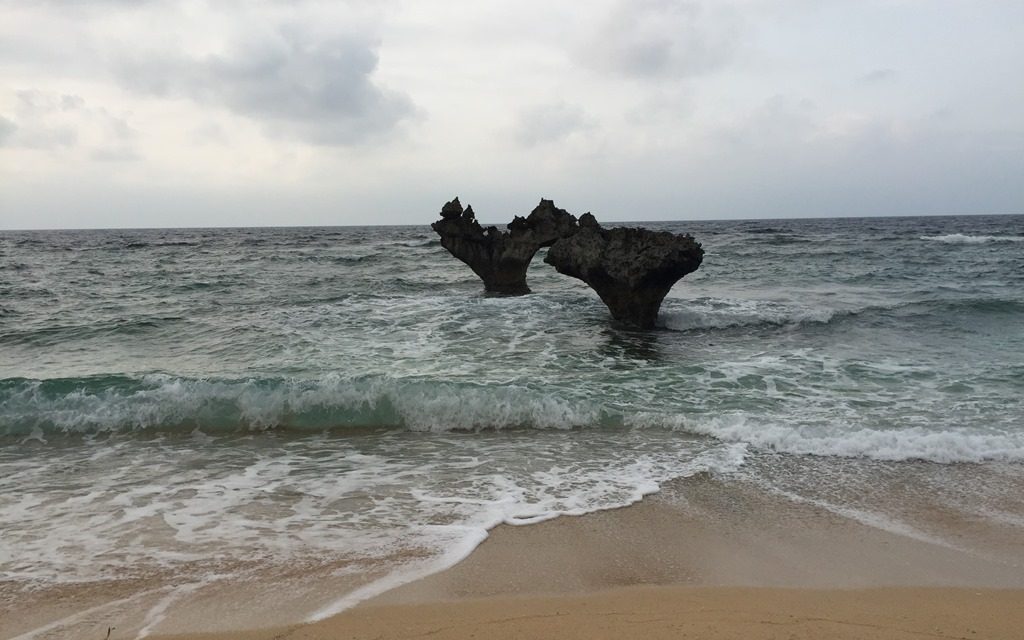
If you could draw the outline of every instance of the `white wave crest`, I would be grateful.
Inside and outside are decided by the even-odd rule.
[[[1024,236],[1015,236],[1001,235],[997,236],[989,235],[967,235],[959,233],[933,236],[920,236],[921,240],[941,242],[948,244],[981,244],[993,242],[1024,242]]]
[[[688,432],[711,436],[725,442],[742,442],[760,448],[801,455],[848,457],[859,457],[886,461],[921,460],[942,463],[1024,460],[1024,433],[991,432],[987,433],[962,429],[934,431],[919,427],[887,430],[868,429],[816,428],[766,423],[756,423],[743,414],[731,414],[699,422],[680,419],[678,425]]]
[[[136,384],[97,389],[82,388],[62,393],[45,392],[42,381],[27,382],[22,389],[6,394],[0,414],[0,433],[17,434],[42,439],[48,431],[79,432],[188,428],[237,430],[239,426],[259,430],[283,426],[299,428],[362,427],[402,427],[422,431],[443,431],[519,427],[566,429],[594,424],[600,420],[600,409],[593,404],[518,385],[490,385],[383,378],[353,379],[332,375],[315,380],[224,380],[190,379],[160,374],[144,376]]]
[[[661,314],[659,320],[666,328],[677,331],[685,331],[697,329],[726,328],[767,324],[780,326],[784,325],[808,323],[828,323],[839,313],[833,309],[821,307],[806,307],[766,300],[751,300],[706,298],[686,302],[686,307],[682,309],[665,309]]]

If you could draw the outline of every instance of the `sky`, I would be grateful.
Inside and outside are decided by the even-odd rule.
[[[0,229],[382,224],[426,224],[456,195],[485,221],[500,222],[528,213],[542,196],[577,215],[590,210],[601,220],[639,220],[1024,213],[1024,2],[1013,0],[758,0],[714,1],[638,0],[417,0],[292,0],[0,0]]]

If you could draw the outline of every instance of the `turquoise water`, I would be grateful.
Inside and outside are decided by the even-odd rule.
[[[651,223],[649,227],[692,233],[707,251],[702,269],[679,282],[662,308],[660,331],[616,331],[594,292],[535,260],[528,275],[534,294],[516,298],[486,297],[473,273],[445,252],[428,227],[3,232],[0,244],[0,579],[27,584],[103,580],[166,569],[223,574],[244,560],[271,563],[381,560],[415,549],[418,558],[455,558],[480,541],[489,527],[630,504],[672,480],[706,471],[805,496],[829,481],[860,487],[876,475],[926,474],[932,494],[948,497],[950,507],[1020,528],[1024,517],[999,487],[1020,486],[1024,457],[1024,216]],[[828,497],[840,511],[851,492]],[[965,491],[965,476],[987,479]]]

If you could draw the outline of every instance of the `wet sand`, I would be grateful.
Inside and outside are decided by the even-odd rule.
[[[976,638],[1017,640],[1024,621],[1022,591],[907,588],[860,590],[694,587],[629,587],[576,596],[524,597],[497,597],[445,603],[363,606],[316,624],[286,629],[266,630],[209,636],[201,635],[175,636],[177,640],[302,640],[399,638],[465,639],[562,638],[588,640],[599,638],[641,638],[645,640],[689,638],[720,639],[867,639]]]
[[[1024,531],[1004,528],[987,532],[978,522],[944,524],[960,534],[938,539],[893,532],[832,513],[815,504],[795,502],[743,483],[704,476],[681,481],[631,507],[526,526],[499,526],[467,559],[446,570],[388,591],[313,624],[293,624],[311,613],[295,596],[296,582],[286,581],[266,589],[260,599],[249,599],[246,585],[200,587],[168,606],[148,629],[151,637],[196,640],[269,640],[273,638],[502,638],[525,637],[626,638],[696,637],[709,638],[908,638],[912,637],[1019,638],[1024,625]],[[88,624],[52,628],[35,638],[104,638],[108,626],[116,626],[110,640],[138,637],[140,626],[129,617],[130,608],[111,609]],[[322,595],[338,585],[312,575],[301,589]],[[23,620],[21,629],[37,628],[41,620]],[[322,599],[305,602],[322,608]],[[276,600],[288,606],[266,606]]]

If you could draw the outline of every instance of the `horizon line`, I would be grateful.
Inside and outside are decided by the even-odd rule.
[[[409,227],[430,226],[431,222],[421,223],[389,224],[353,224],[245,225],[180,226],[124,227],[80,227],[0,228],[0,233],[12,232],[61,231],[130,231],[251,229],[291,229],[391,227]],[[603,225],[623,226],[633,224],[681,222],[744,222],[774,220],[837,220],[883,218],[893,219],[904,218],[941,218],[964,217],[1023,216],[1023,212],[1015,213],[921,214],[885,214],[861,215],[766,217],[756,218],[712,218],[645,220],[607,221]],[[501,227],[510,223],[479,222],[482,227]]]

